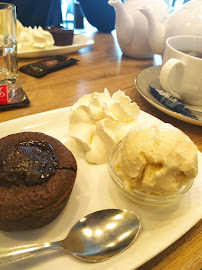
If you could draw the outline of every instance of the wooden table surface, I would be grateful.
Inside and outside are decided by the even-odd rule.
[[[2,122],[16,118],[72,105],[82,96],[96,91],[102,93],[105,87],[112,93],[120,89],[124,91],[129,97],[139,105],[140,109],[164,121],[172,124],[180,129],[191,138],[202,153],[202,127],[187,123],[174,118],[160,111],[148,103],[138,92],[135,85],[134,80],[139,72],[148,67],[161,64],[161,56],[156,56],[152,59],[142,60],[134,59],[123,56],[117,43],[115,33],[111,34],[106,34],[94,32],[88,34],[96,40],[94,45],[82,49],[78,52],[72,53],[71,56],[79,60],[77,65],[58,71],[39,79],[27,75],[20,72],[19,77],[22,83],[22,86],[31,102],[29,107],[0,112],[0,122]],[[165,250],[142,266],[137,270],[147,270],[151,269],[160,270],[166,269],[167,270],[198,270],[202,269],[202,220],[177,241]],[[19,67],[28,63],[39,61],[39,59],[19,59]]]

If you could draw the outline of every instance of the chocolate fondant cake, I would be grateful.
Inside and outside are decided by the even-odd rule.
[[[74,30],[70,29],[65,29],[64,27],[60,26],[51,26],[47,27],[46,26],[45,30],[50,32],[52,35],[54,39],[55,43],[54,45],[59,46],[63,46],[72,45],[73,41]]]
[[[75,181],[77,170],[77,166],[76,161],[73,155],[61,142],[54,138],[45,134],[36,132],[23,132],[10,135],[0,139],[0,229],[7,231],[27,230],[36,229],[46,225],[56,218],[65,206],[69,198]]]

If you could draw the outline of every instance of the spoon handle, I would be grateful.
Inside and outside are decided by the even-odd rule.
[[[60,241],[56,242],[49,242],[41,244],[36,244],[19,246],[19,247],[2,250],[0,252],[0,264],[3,264],[13,262],[32,256],[36,255],[40,253],[49,251],[52,250],[59,249],[63,248],[60,245]]]

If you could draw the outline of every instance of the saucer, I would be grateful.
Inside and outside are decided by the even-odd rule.
[[[158,101],[152,94],[150,91],[149,85],[157,89],[162,89],[159,78],[160,70],[161,70],[161,66],[153,66],[146,69],[145,69],[138,74],[135,80],[136,86],[139,93],[152,105],[163,112],[173,117],[186,122],[197,125],[202,126],[202,106],[193,106],[183,103],[198,119],[198,120],[192,118],[181,114],[174,111],[170,109],[163,104]]]

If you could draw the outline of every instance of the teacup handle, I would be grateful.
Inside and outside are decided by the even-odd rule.
[[[175,92],[171,86],[171,81],[170,83],[172,73],[175,72],[175,68],[177,68],[177,66],[183,70],[184,68],[184,63],[181,61],[177,59],[173,58],[171,58],[164,64],[162,66],[159,77],[160,79],[161,86],[162,86],[164,90],[168,92],[173,96],[179,99],[181,99],[181,98],[180,94]],[[181,79],[183,74],[177,74],[176,79],[179,80]],[[182,72],[181,70],[180,72]]]

